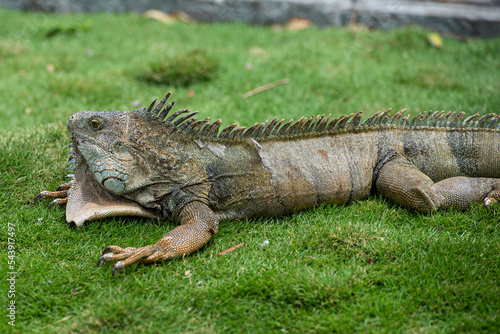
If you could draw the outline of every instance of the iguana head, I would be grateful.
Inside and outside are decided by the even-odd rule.
[[[128,182],[130,177],[129,173],[138,163],[134,157],[134,149],[123,139],[124,129],[128,125],[130,116],[124,113],[114,111],[112,112],[102,112],[84,111],[71,115],[67,121],[68,129],[77,152],[81,155],[90,172],[98,183],[113,194],[120,195],[130,190]],[[80,163],[84,162],[80,159]]]
[[[153,109],[154,101],[150,107],[132,111],[110,111],[106,112],[94,111],[84,111],[72,114],[66,122],[74,148],[72,154],[75,165],[71,189],[68,196],[67,213],[68,222],[74,221],[79,226],[85,221],[119,215],[132,215],[154,217],[159,216],[153,209],[160,209],[158,202],[171,187],[176,187],[181,180],[176,180],[179,176],[180,151],[175,148],[180,145],[175,138],[179,137],[177,127],[163,120],[173,103],[169,104],[162,110],[164,104],[170,93]],[[190,119],[196,112],[187,113],[184,109],[173,114],[174,118],[184,113],[182,121]],[[170,154],[159,153],[159,150]]]

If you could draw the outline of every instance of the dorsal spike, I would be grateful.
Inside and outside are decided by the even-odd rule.
[[[301,117],[298,122],[301,124],[297,126],[296,131],[295,133],[298,134],[302,133],[304,130],[306,126],[306,124],[308,124],[310,120],[306,117]]]
[[[253,135],[253,136],[257,138],[257,137],[261,137],[266,125],[264,124],[266,123],[263,123],[259,124]]]
[[[452,111],[454,112],[448,113],[450,114],[446,116],[445,124],[444,126],[448,128],[449,128],[455,117],[456,113],[456,111]]]
[[[351,115],[344,115],[340,118],[335,127],[335,129],[342,129],[344,128],[346,124],[353,115],[354,117],[354,113],[349,114]]]
[[[159,97],[155,98],[155,100],[151,103],[147,109],[147,113],[150,113],[152,111],[155,104],[158,99],[158,98]]]
[[[177,119],[173,122],[172,121],[172,125],[177,126],[184,122],[185,120],[190,118],[195,115],[199,113],[199,111],[196,111],[187,113],[189,110],[186,109],[186,115],[183,116]]]
[[[230,125],[223,129],[219,135],[219,138],[227,138],[230,134],[233,129],[239,125],[236,123],[234,123]]]
[[[154,116],[155,115],[159,115],[158,114],[161,110],[167,99],[171,96],[171,92],[168,92],[164,97],[156,106],[153,111]]]
[[[352,128],[358,126],[360,122],[361,117],[363,112],[361,111],[360,111],[355,114],[354,115],[351,120],[348,124],[348,127]]]
[[[207,136],[210,131],[213,124],[209,122],[208,122],[198,131],[198,135],[201,136]]]
[[[274,128],[272,132],[271,131],[270,136],[276,136],[278,133],[284,121],[284,119],[281,119]]]
[[[439,118],[436,123],[436,127],[441,127],[446,126],[446,123],[448,119],[452,113],[451,111],[446,112],[448,113],[443,113]]]
[[[331,115],[330,113],[327,117],[322,120],[320,125],[318,129],[316,130],[319,132],[321,131],[322,132],[326,130],[326,127],[329,122]]]
[[[239,128],[238,128],[231,133],[231,138],[233,139],[238,138],[242,138],[239,136],[245,132],[246,128],[247,127],[241,127]]]
[[[278,135],[287,135],[289,133],[289,129],[293,122],[293,118],[286,123],[279,129]]]
[[[418,125],[418,120],[419,122],[421,115],[422,117],[423,112],[422,112],[418,114],[412,118],[410,125],[410,127],[413,127]]]
[[[170,102],[172,103],[168,103],[158,115],[159,118],[164,119],[166,118],[169,112],[172,108],[175,103],[175,101]]]
[[[470,116],[465,119],[462,123],[462,128],[469,127],[471,127],[472,123],[475,118],[479,117],[479,113],[477,113],[475,114]]]
[[[301,117],[300,119],[290,126],[288,133],[292,135],[300,131],[300,130],[307,119],[305,117]]]
[[[310,126],[309,130],[307,131],[314,133],[312,132],[317,132],[319,127],[320,127],[321,123],[325,117],[324,113],[323,115],[318,115],[315,120],[314,120]]]
[[[381,113],[382,112],[378,112],[373,115],[369,117],[360,124],[363,126],[368,126],[372,125],[373,122],[378,118]]]
[[[203,126],[210,121],[210,117],[205,118],[207,119],[197,121],[192,123],[192,124],[187,127],[186,131],[196,135],[200,134],[199,133],[199,132]]]
[[[445,112],[443,109],[440,113],[436,112],[432,115],[431,121],[430,119],[427,124],[433,127],[436,127],[438,122],[440,121],[443,116]]]
[[[494,129],[496,125],[496,124],[500,119],[500,114],[497,115],[490,120],[486,126],[486,128],[489,128]]]
[[[170,116],[167,119],[163,120],[167,123],[170,123],[177,117],[181,114],[190,112],[190,110],[186,109],[182,109],[175,112]]]
[[[380,120],[380,124],[386,124],[390,117],[390,113],[392,110],[392,108],[389,109],[382,114]]]
[[[447,118],[451,113],[451,111],[448,111],[445,115],[444,109],[441,114],[438,117],[435,123],[436,128],[437,127],[441,127],[444,120],[448,119]]]
[[[476,127],[481,128],[485,127],[484,126],[490,118],[494,117],[495,115],[494,113],[490,113],[482,116],[476,121],[475,126]]]
[[[400,121],[398,125],[405,126],[409,126],[410,122],[410,118],[411,116],[409,113],[407,116],[403,117],[401,121]]]
[[[343,118],[341,117],[345,117],[345,114],[344,116],[333,119],[326,125],[326,131],[328,131],[328,132],[334,129],[339,120]]]
[[[425,125],[427,126],[431,126],[434,121],[435,117],[439,114],[439,111],[434,111],[430,116],[430,118],[429,116]]]
[[[312,124],[314,117],[314,115],[307,119],[306,120],[303,125],[300,131],[300,132],[305,133],[309,132],[309,129]]]
[[[191,117],[177,127],[182,130],[186,130],[191,124],[197,121],[197,118],[195,117]]]
[[[222,122],[221,119],[217,119],[215,122],[210,125],[209,124],[209,129],[207,129],[207,133],[205,134],[206,136],[216,138],[218,135],[219,129]]]
[[[255,131],[257,130],[260,125],[261,124],[256,122],[254,125],[247,129],[246,130],[241,136],[245,138],[248,138],[253,136]]]
[[[406,108],[404,108],[396,113],[388,120],[388,124],[397,124],[398,121],[401,116],[406,110]]]
[[[461,127],[461,123],[463,118],[465,114],[465,112],[461,111],[463,112],[459,112],[453,121],[450,127]]]
[[[432,110],[428,110],[430,111],[424,113],[419,120],[419,126],[425,126],[426,124],[426,122],[429,117],[429,116],[433,114],[433,112]]]
[[[263,131],[261,137],[265,138],[269,136],[269,135],[272,131],[278,122],[278,117],[276,117],[270,122],[269,122]]]

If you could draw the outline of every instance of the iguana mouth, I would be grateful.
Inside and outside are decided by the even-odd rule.
[[[71,187],[68,191],[68,199],[66,209],[66,218],[68,223],[74,222],[80,228],[85,222],[114,216],[138,216],[150,218],[158,218],[158,216],[152,211],[131,200],[115,195],[108,191],[101,185],[97,181],[84,158],[77,147],[72,140],[69,162],[70,165],[69,170],[74,170],[73,174],[67,175],[73,179],[70,181]]]

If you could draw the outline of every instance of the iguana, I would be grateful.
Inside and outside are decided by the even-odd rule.
[[[81,111],[70,116],[67,125],[72,142],[69,162],[72,180],[52,192],[44,191],[37,195],[35,202],[42,198],[56,198],[50,205],[66,203],[66,219],[80,227],[84,222],[114,216],[140,216],[159,219],[177,218],[181,225],[175,228],[154,244],[139,248],[107,246],[98,262],[116,261],[112,274],[134,262],[147,263],[187,255],[203,247],[218,230],[219,220],[251,217],[285,215],[323,203],[339,205],[366,198],[375,192],[403,206],[423,213],[445,208],[468,209],[472,202],[484,201],[487,208],[500,198],[500,114],[474,115],[465,118],[464,112],[424,112],[410,119],[410,115],[402,117],[405,109],[393,114],[389,111],[377,113],[360,123],[361,111],[333,119],[324,115],[286,122],[277,118],[245,128],[232,124],[220,131],[221,119],[210,124],[210,117],[199,121],[195,116],[198,112],[182,109],[169,115],[175,101],[166,104],[170,92],[158,103],[154,100],[149,107],[131,111]]]

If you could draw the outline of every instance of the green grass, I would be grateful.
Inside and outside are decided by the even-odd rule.
[[[71,113],[81,110],[128,110],[148,105],[154,98],[172,89],[179,108],[201,109],[201,117],[222,118],[226,126],[236,121],[245,126],[277,116],[293,118],[321,113],[343,114],[363,110],[370,114],[382,109],[407,107],[413,114],[428,109],[463,110],[469,113],[499,112],[500,98],[500,39],[463,42],[445,38],[442,50],[431,47],[426,39],[427,32],[416,27],[388,32],[331,28],[288,31],[234,24],[163,24],[131,14],[48,15],[0,10],[0,205],[2,233],[2,272],[7,270],[8,223],[15,224],[16,254],[16,327],[7,325],[8,283],[3,277],[0,283],[2,310],[0,332],[125,333],[260,333],[403,332],[410,333],[479,332],[491,333],[500,329],[500,205],[489,212],[479,204],[466,212],[445,211],[425,216],[411,212],[378,197],[344,207],[323,206],[291,216],[272,219],[223,221],[219,232],[203,250],[185,258],[152,265],[133,265],[112,277],[110,264],[95,267],[101,252],[107,245],[142,246],[155,242],[175,225],[170,222],[119,218],[89,223],[79,230],[66,224],[63,207],[47,211],[46,205],[34,206],[28,204],[39,191],[56,188],[64,178],[68,137],[63,123]],[[177,57],[202,49],[216,66],[216,74],[183,86],[151,84],[139,79],[153,64],[177,62],[183,76],[191,73],[189,58]],[[290,83],[245,99],[240,96],[253,88],[288,77]],[[242,242],[240,249],[220,257],[216,253]],[[261,246],[267,238],[269,246]]]

